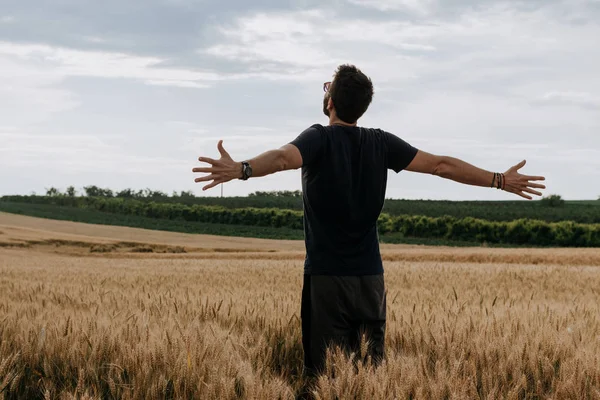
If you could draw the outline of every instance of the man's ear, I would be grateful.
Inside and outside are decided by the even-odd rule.
[[[334,107],[333,102],[331,97],[329,97],[328,104],[327,108],[330,112],[334,110]]]

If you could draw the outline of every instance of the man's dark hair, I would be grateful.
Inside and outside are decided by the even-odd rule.
[[[355,123],[366,111],[372,101],[374,91],[372,81],[355,66],[346,64],[339,66],[336,72],[330,89],[330,93],[337,116],[341,120],[347,123]]]

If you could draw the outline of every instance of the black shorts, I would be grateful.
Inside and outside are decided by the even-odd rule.
[[[305,374],[314,375],[322,371],[325,365],[325,353],[328,346],[338,345],[348,353],[360,354],[360,342],[363,332],[369,342],[367,353],[377,366],[384,358],[384,344],[386,321],[386,293],[383,274],[363,276],[338,276],[304,275],[301,310],[302,330],[302,339],[304,351]]]

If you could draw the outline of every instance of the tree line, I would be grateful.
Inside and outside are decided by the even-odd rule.
[[[145,199],[180,198],[196,198],[194,191],[173,191],[171,195],[163,191],[146,188],[137,190],[129,188],[117,191],[108,188],[104,188],[94,185],[84,186],[79,192],[74,186],[69,186],[63,191],[55,187],[46,188],[45,196],[52,197],[75,197],[80,196],[93,197],[116,198]],[[298,190],[294,191],[289,191],[256,191],[248,195],[248,197],[281,198],[298,198],[302,197],[302,192]]]

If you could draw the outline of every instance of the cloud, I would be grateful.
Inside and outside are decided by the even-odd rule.
[[[223,79],[222,75],[212,72],[192,69],[161,67],[166,60],[160,58],[112,52],[78,50],[39,44],[19,44],[7,42],[0,42],[0,55],[6,55],[13,56],[21,60],[43,64],[53,69],[56,74],[64,76],[81,76],[103,78],[120,78],[140,80],[146,82],[172,82],[177,86],[181,86],[181,82],[187,82],[195,84],[209,84]]]
[[[405,79],[413,77],[422,65],[420,58],[422,53],[432,53],[437,50],[435,45],[423,41],[419,35],[405,34],[412,28],[411,24],[381,21],[374,22],[364,19],[343,19],[331,10],[313,10],[298,12],[262,12],[239,18],[232,24],[219,26],[217,30],[222,38],[215,44],[199,51],[205,54],[240,64],[246,72],[265,79],[303,82],[319,80],[332,75],[332,67],[352,61],[366,68],[378,65],[381,68],[371,68],[371,71],[384,70],[388,72],[380,75],[384,80],[391,75]],[[403,68],[395,67],[402,62]]]
[[[422,15],[428,14],[435,3],[433,0],[348,0],[349,3],[360,6],[375,9],[381,11],[404,11],[413,12]]]
[[[201,83],[193,81],[180,80],[174,79],[153,79],[151,80],[147,80],[145,83],[156,86],[166,86],[186,88],[191,88],[202,89],[210,87],[210,85],[206,83]]]
[[[438,12],[432,17],[416,19],[404,16],[397,10],[404,8],[426,8],[434,2],[351,0],[357,4],[389,10],[384,17],[348,16],[337,10],[324,8],[310,11],[279,11],[254,13],[238,18],[232,23],[219,26],[217,32],[221,36],[216,43],[203,50],[208,54],[237,63],[248,71],[260,68],[266,74],[274,73],[291,75],[299,82],[314,79],[326,72],[328,77],[335,65],[345,62],[355,63],[383,83],[404,84],[406,80],[416,80],[427,86],[451,85],[455,87],[477,85],[494,86],[496,90],[506,90],[518,80],[520,84],[533,79],[555,80],[572,72],[573,66],[569,59],[576,54],[588,53],[588,61],[577,66],[581,75],[595,77],[600,56],[592,38],[600,35],[599,25],[593,22],[576,24],[556,17],[567,13],[574,15],[585,14],[583,6],[568,7],[559,2],[536,3],[527,9],[514,2],[486,3],[486,6],[468,8],[452,19]]]
[[[17,58],[8,56],[0,51],[0,92],[0,119],[5,124],[20,126],[37,123],[45,120],[54,114],[72,109],[78,105],[78,99],[73,93],[59,86],[62,76],[51,69]]]
[[[594,95],[590,93],[582,92],[570,92],[552,91],[554,92],[549,92],[534,100],[533,104],[540,105],[567,105],[595,109],[600,108],[600,96]]]
[[[151,175],[171,169],[183,170],[190,166],[184,161],[162,157],[151,157],[133,154],[120,144],[117,137],[112,139],[115,143],[108,143],[106,138],[102,139],[96,136],[91,135],[51,133],[43,134],[31,133],[24,131],[0,131],[0,168],[9,170],[38,167],[42,164],[45,172],[50,170],[64,174],[69,174],[99,172],[112,175],[122,174]]]
[[[299,81],[316,79],[322,73],[324,65],[338,61],[325,49],[319,45],[319,26],[326,22],[327,17],[318,10],[289,13],[265,13],[261,12],[251,16],[238,18],[233,25],[219,26],[218,31],[222,38],[222,42],[213,45],[199,51],[200,53],[235,62],[240,62],[247,66],[247,72],[256,74],[260,77],[273,80],[290,79]]]
[[[288,74],[266,71],[259,67],[243,73],[228,73],[215,69],[191,67],[178,67],[168,66],[170,60],[165,58],[96,50],[81,50],[42,44],[19,43],[0,41],[0,67],[3,71],[3,79],[12,80],[16,75],[20,78],[42,75],[56,85],[70,77],[80,77],[110,79],[125,79],[137,81],[145,85],[200,89],[209,88],[220,82],[253,79],[281,80],[297,78]],[[33,83],[24,83],[28,87],[34,87],[48,95],[50,91],[45,81],[37,84]],[[227,49],[216,47],[213,52],[227,58]],[[58,100],[58,104],[65,104],[61,109],[72,107],[73,104]],[[280,51],[285,52],[285,43],[280,42]],[[293,54],[284,55],[289,62],[293,59]],[[65,97],[69,97],[69,93],[61,92]],[[17,64],[23,67],[12,67]],[[27,89],[16,89],[23,92]],[[265,48],[265,52],[271,51]],[[30,72],[24,74],[25,70]]]
[[[52,115],[72,109],[79,105],[78,95],[64,86],[65,81],[71,77],[133,80],[145,85],[201,89],[209,88],[222,79],[240,79],[240,76],[232,76],[197,68],[178,68],[165,66],[164,58],[95,50],[80,50],[43,44],[20,43],[0,41],[0,116],[2,120],[15,125],[31,125],[46,120]]]
[[[12,16],[8,15],[9,16],[4,16],[0,17],[0,24],[8,24],[12,23],[16,21],[16,18]]]
[[[108,42],[104,39],[100,37],[94,36],[85,36],[81,38],[87,42],[99,44],[105,43]]]

